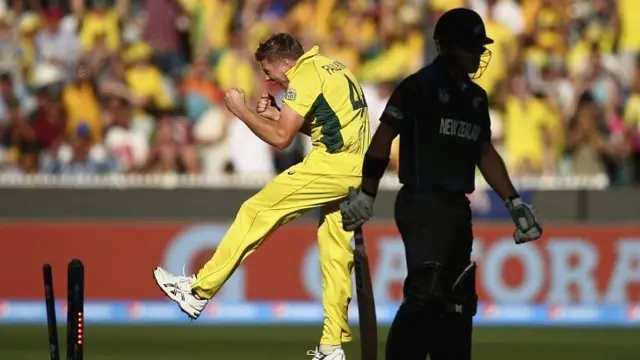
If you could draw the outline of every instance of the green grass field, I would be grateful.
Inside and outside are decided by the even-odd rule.
[[[305,359],[305,353],[314,343],[318,335],[318,328],[298,327],[207,327],[199,326],[151,327],[135,326],[127,327],[89,326],[86,333],[85,359],[90,360],[116,359],[120,360],[207,359],[241,360],[260,359],[288,360]],[[492,329],[482,328],[475,331],[474,360],[625,360],[638,359],[640,355],[640,329],[538,329],[512,328]],[[0,360],[41,360],[48,359],[46,326],[0,326]],[[358,343],[351,343],[346,349],[348,357],[354,360],[359,358]],[[381,342],[386,336],[386,330],[381,330]],[[64,344],[64,331],[61,327],[60,335]],[[384,346],[380,343],[381,352]]]

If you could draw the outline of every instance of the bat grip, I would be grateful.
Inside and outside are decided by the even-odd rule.
[[[364,249],[364,238],[362,229],[361,225],[354,230],[354,237],[355,245],[356,249],[361,248],[363,251]]]

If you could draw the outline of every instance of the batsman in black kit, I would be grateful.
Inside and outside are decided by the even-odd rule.
[[[386,360],[424,360],[428,356],[433,360],[467,360],[471,358],[472,320],[477,308],[477,297],[475,287],[475,264],[470,261],[473,240],[470,205],[466,195],[473,192],[476,166],[480,169],[487,182],[504,201],[516,226],[514,241],[519,244],[535,240],[541,236],[542,230],[531,207],[521,201],[509,177],[503,161],[492,144],[486,91],[470,80],[480,76],[488,64],[491,54],[485,46],[494,42],[487,35],[481,17],[471,9],[459,8],[444,13],[436,24],[434,35],[439,54],[433,62],[407,78],[396,88],[387,105],[364,161],[362,183],[359,190],[352,190],[348,200],[341,204],[344,229],[353,230],[371,218],[374,201],[380,180],[387,167],[392,141],[400,134],[400,161],[399,176],[402,187],[397,196],[395,207],[395,219],[405,246],[408,274],[404,286],[404,300],[393,322],[387,343]]]

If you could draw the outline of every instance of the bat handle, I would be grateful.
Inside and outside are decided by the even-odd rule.
[[[355,244],[356,248],[363,248],[364,250],[364,240],[363,231],[361,225],[354,230],[354,236]]]

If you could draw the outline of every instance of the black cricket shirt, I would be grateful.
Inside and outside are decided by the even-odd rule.
[[[445,67],[443,58],[436,58],[432,63],[402,81],[394,91],[379,121],[389,124],[400,136],[399,173],[400,182],[409,188],[458,193],[473,193],[475,186],[475,170],[479,160],[482,144],[490,141],[491,133],[487,94],[481,87],[470,80],[463,84],[453,79]]]

